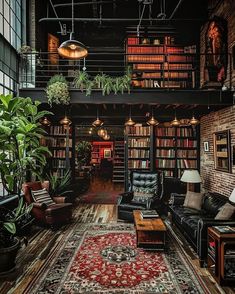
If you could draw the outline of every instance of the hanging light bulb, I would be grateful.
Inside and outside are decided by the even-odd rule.
[[[100,129],[99,129],[97,133],[99,135],[97,136],[104,137],[106,134],[107,136],[107,130],[106,130],[102,128]]]
[[[200,123],[199,120],[194,117],[194,115],[193,115],[189,123],[191,124],[189,125],[195,126],[199,124]]]
[[[73,122],[66,116],[68,115],[65,115],[64,118],[61,119],[60,122],[61,125],[69,125]]]
[[[129,119],[125,122],[125,126],[134,126],[135,124],[136,123],[132,120],[131,115],[131,107],[130,105]]]
[[[153,108],[152,110],[152,114],[151,118],[147,121],[147,124],[151,126],[155,126],[159,124],[159,123],[154,117],[153,112]]]
[[[105,140],[109,140],[110,139],[110,135],[106,134],[107,135],[103,136],[104,141]]]
[[[180,122],[177,118],[175,114],[175,117],[173,121],[171,121],[171,126],[176,127],[180,126]]]
[[[58,53],[63,57],[70,59],[79,59],[84,58],[88,55],[88,51],[84,44],[78,41],[73,39],[74,29],[74,1],[72,0],[72,30],[70,34],[70,39],[62,43],[58,49]]]
[[[99,127],[103,125],[103,123],[99,118],[98,111],[98,107],[97,109],[97,115],[96,119],[92,124],[92,126],[97,127]]]
[[[51,123],[48,119],[47,117],[44,117],[41,121],[40,123],[45,126],[49,126]]]

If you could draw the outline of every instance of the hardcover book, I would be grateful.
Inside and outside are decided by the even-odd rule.
[[[156,210],[145,210],[141,211],[141,216],[144,218],[155,218],[159,217],[159,216]]]
[[[222,233],[235,233],[235,227],[225,226],[213,226],[213,228],[214,228],[218,231]]]

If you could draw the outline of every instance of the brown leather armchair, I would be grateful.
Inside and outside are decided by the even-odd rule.
[[[40,190],[44,188],[49,189],[49,183],[50,182],[46,181],[42,183],[38,181],[39,182],[28,182],[24,183],[22,189],[23,189],[25,201],[29,204],[33,203],[32,213],[35,218],[38,222],[52,226],[57,226],[62,224],[71,220],[72,214],[72,203],[66,203],[66,197],[60,196],[56,197],[52,197],[55,204],[48,206],[44,203],[35,202],[31,194],[31,190],[35,191],[36,190]]]

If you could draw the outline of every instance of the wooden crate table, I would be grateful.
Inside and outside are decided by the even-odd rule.
[[[141,215],[141,211],[140,210],[136,210],[133,212],[136,231],[137,241],[137,247],[140,247],[150,249],[155,249],[164,250],[165,246],[166,236],[166,232],[167,230],[165,225],[161,218],[147,218],[143,219]]]

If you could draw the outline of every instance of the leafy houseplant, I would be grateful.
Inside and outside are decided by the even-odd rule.
[[[0,218],[0,237],[1,241],[0,246],[7,252],[13,250],[14,254],[14,258],[19,248],[19,240],[12,238],[16,229],[15,224],[19,223],[20,218],[29,213],[31,208],[22,205],[21,189],[26,177],[26,173],[40,175],[43,167],[46,163],[45,154],[49,152],[47,148],[40,146],[40,138],[44,132],[40,125],[39,120],[40,119],[51,112],[45,111],[38,111],[39,102],[34,102],[34,104],[30,98],[13,97],[12,95],[0,95],[0,176],[4,189],[10,194],[14,194],[18,195],[19,205],[16,210],[5,212],[1,211]],[[11,265],[15,263],[12,261]]]
[[[61,75],[54,75],[49,81],[47,85],[46,91],[47,99],[48,97],[48,102],[52,107],[52,103],[58,104],[62,104],[67,105],[70,103],[70,99],[69,88],[68,84],[65,78]]]
[[[77,153],[78,167],[80,170],[82,166],[85,166],[90,164],[91,158],[91,154],[92,146],[90,142],[86,141],[82,141],[77,145],[76,149]]]
[[[49,181],[50,185],[49,190],[49,194],[54,197],[57,196],[64,195],[69,193],[73,191],[68,189],[71,183],[71,173],[68,169],[63,177],[59,177],[56,175],[54,175],[50,174],[46,176],[46,179]]]

